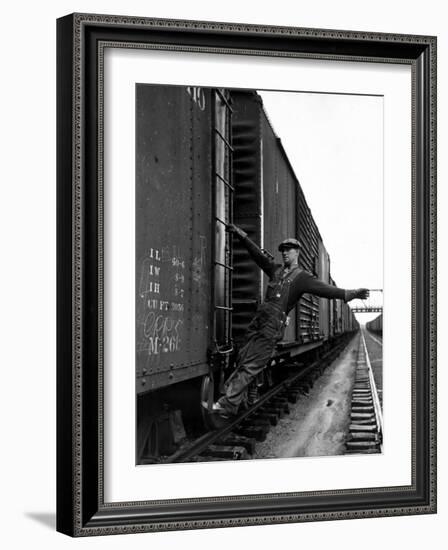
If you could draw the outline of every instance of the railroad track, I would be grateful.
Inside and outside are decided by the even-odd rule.
[[[197,439],[183,447],[170,456],[164,458],[161,463],[176,463],[202,461],[233,460],[249,459],[254,452],[256,443],[264,440],[270,429],[277,424],[282,417],[290,412],[290,405],[295,404],[301,394],[307,394],[316,379],[321,375],[324,370],[343,350],[349,341],[345,339],[318,360],[290,376],[261,396],[255,404],[219,428],[206,433]]]
[[[352,396],[349,432],[346,443],[346,454],[361,453],[382,453],[382,447],[383,425],[381,407],[365,340],[364,334],[361,330],[359,341],[357,362]]]

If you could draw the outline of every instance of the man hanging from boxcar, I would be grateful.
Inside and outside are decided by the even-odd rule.
[[[282,255],[283,265],[276,263],[264,253],[259,248],[242,229],[232,224],[228,229],[236,235],[244,245],[253,259],[269,278],[265,299],[260,305],[248,327],[244,344],[239,351],[234,372],[226,383],[226,392],[217,402],[212,404],[211,411],[227,418],[237,414],[239,407],[246,398],[248,385],[266,366],[273,354],[277,343],[283,338],[288,314],[305,292],[329,299],[340,299],[346,302],[356,298],[366,299],[370,292],[365,288],[349,290],[330,285],[318,280],[312,275],[299,267],[298,262],[301,246],[299,241],[291,237],[281,242],[278,248]],[[208,409],[208,404],[204,401],[203,406]]]

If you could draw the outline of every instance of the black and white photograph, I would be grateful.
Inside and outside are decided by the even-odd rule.
[[[136,83],[135,90],[135,283],[136,465],[333,456],[383,453],[383,370],[391,365],[383,365],[383,210],[384,98],[379,94],[324,93],[296,90],[245,89]]]

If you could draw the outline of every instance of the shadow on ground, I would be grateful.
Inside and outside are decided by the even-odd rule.
[[[25,512],[25,516],[53,530],[57,529],[56,528],[56,514],[48,512]]]

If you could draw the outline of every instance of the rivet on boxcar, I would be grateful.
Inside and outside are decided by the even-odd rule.
[[[143,386],[146,384],[146,380],[144,379],[143,380],[142,378],[141,383]]]
[[[147,374],[147,369],[145,368],[142,369],[142,374],[145,375]]]

